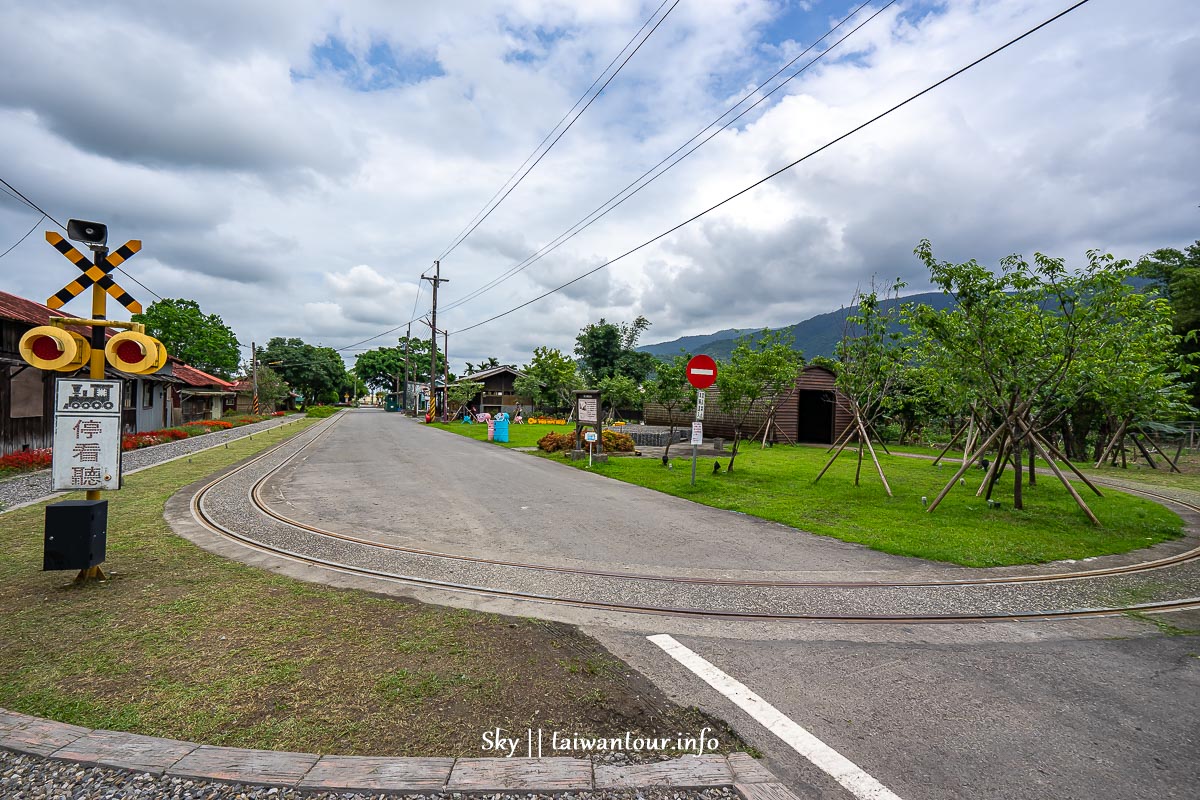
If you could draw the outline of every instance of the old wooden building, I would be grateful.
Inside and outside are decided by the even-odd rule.
[[[791,391],[785,394],[777,410],[775,424],[766,436],[768,441],[830,444],[850,426],[853,418],[844,397],[837,391],[835,376],[829,369],[819,366],[808,366],[801,370]],[[704,429],[706,437],[732,438],[734,434],[733,419],[719,409],[719,392],[715,386],[707,390]],[[762,426],[766,420],[767,410],[764,404],[753,411],[743,426],[743,437],[762,436]],[[671,419],[661,405],[648,403],[645,408],[645,420],[647,425],[669,425]],[[692,413],[675,412],[675,425],[691,425]]]
[[[499,366],[463,376],[459,380],[483,383],[483,389],[469,402],[477,411],[490,413],[494,416],[502,411],[513,414],[517,403],[521,404],[527,415],[532,409],[532,400],[528,397],[515,395],[514,383],[517,378],[524,377],[524,373],[510,366]],[[451,411],[455,410],[452,405]]]

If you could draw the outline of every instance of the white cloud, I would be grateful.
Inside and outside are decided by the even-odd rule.
[[[244,343],[285,335],[342,347],[408,321],[419,278],[658,4],[545,0],[445,4],[311,1],[206,4],[207,12],[144,0],[101,7],[78,0],[25,4],[7,1],[0,36],[0,151],[9,154],[0,173],[56,216],[106,220],[115,238],[141,238],[145,248],[126,268],[163,297],[191,296],[231,325]],[[1078,260],[1092,246],[1126,257],[1196,239],[1195,175],[1200,174],[1200,118],[1193,85],[1200,63],[1200,27],[1190,0],[1160,0],[1151,14],[1125,3],[1091,3],[972,71],[695,223],[542,301],[450,339],[453,363],[489,357],[522,364],[541,343],[570,351],[578,328],[599,318],[651,317],[650,341],[732,327],[786,324],[839,306],[871,275],[906,277],[915,291],[925,285],[911,248],[928,236],[941,258],[993,261],[1006,253],[1041,251]],[[888,10],[742,122],[567,244],[475,300],[439,315],[439,323],[457,331],[530,299],[630,249],[880,112],[1053,13],[1038,1],[910,3]],[[775,23],[784,6],[771,0],[683,2],[550,154],[442,267],[446,307],[520,261],[599,205],[723,111],[732,99],[774,70],[849,6],[807,1]],[[71,278],[73,269],[36,234],[1,262],[7,291],[42,300]],[[0,252],[29,229],[35,215],[0,194]],[[317,56],[332,41],[358,62],[343,74]],[[394,74],[375,91],[358,91],[346,78]],[[400,61],[372,65],[381,43]],[[418,313],[429,306],[429,285],[423,284]]]

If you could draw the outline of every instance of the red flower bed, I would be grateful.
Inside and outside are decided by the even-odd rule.
[[[30,471],[47,468],[51,466],[51,449],[32,449],[11,453],[0,458],[0,470],[9,470],[17,472]]]
[[[137,449],[162,443],[165,439],[152,432],[143,432],[135,434],[127,434],[122,437],[122,450],[125,451]]]
[[[189,426],[200,426],[213,429],[228,429],[234,427],[233,423],[220,420],[199,420],[186,424]]]

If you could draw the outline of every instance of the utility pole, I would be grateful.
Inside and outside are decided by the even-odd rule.
[[[257,353],[255,344],[252,340],[252,384],[253,388],[252,403],[252,414],[258,415],[260,411],[257,377]]]
[[[443,423],[449,422],[448,410],[448,329],[443,330],[444,341],[443,354],[444,378],[444,393],[442,413],[442,419]]]
[[[431,334],[431,367],[429,401],[432,405],[434,401],[436,381],[436,358],[437,354],[436,335],[438,331],[436,327],[437,299],[438,288],[440,283],[449,281],[449,279],[440,279],[440,261],[434,260],[435,274],[432,278],[423,273],[421,278],[430,281],[432,285],[432,311]],[[432,406],[427,413],[433,419]],[[443,398],[443,415],[446,403]]]
[[[403,411],[406,415],[408,411],[408,389],[410,377],[409,368],[409,354],[411,338],[411,321],[407,327],[405,342],[405,355],[404,374],[403,397]]]

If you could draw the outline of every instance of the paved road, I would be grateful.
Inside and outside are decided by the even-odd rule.
[[[436,597],[504,612],[572,618],[671,694],[723,717],[768,755],[769,763],[803,797],[841,799],[857,796],[801,756],[646,636],[665,632],[756,694],[900,798],[1195,798],[1200,790],[1200,636],[1173,634],[1200,629],[1200,612],[1156,617],[1166,630],[1145,619],[1119,618],[1067,622],[954,626],[716,623]],[[394,414],[348,413],[323,441],[273,478],[267,495],[275,507],[293,517],[377,541],[514,560],[672,574],[743,575],[761,572],[800,578],[855,574],[868,579],[957,574],[954,568],[901,559],[681,501],[421,426]]]

